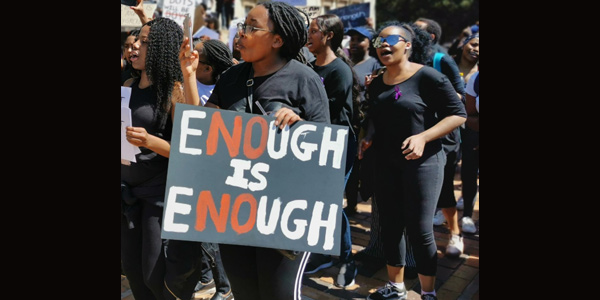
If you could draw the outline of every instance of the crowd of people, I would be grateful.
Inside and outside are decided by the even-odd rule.
[[[437,249],[433,227],[446,224],[452,236],[444,254],[455,257],[464,253],[463,233],[471,234],[477,231],[472,216],[478,190],[479,150],[479,25],[468,26],[468,35],[456,38],[453,50],[440,45],[441,27],[435,20],[423,18],[408,22],[386,20],[376,29],[370,24],[345,30],[342,20],[331,13],[311,18],[303,11],[285,2],[271,1],[258,3],[237,26],[232,46],[218,39],[184,37],[182,27],[167,17],[144,15],[143,2],[138,0],[131,8],[139,17],[143,26],[129,32],[122,45],[121,85],[132,89],[129,106],[132,112],[132,126],[126,128],[126,140],[141,150],[134,163],[121,165],[121,272],[128,279],[134,299],[192,299],[195,292],[214,284],[216,291],[210,300],[301,299],[302,278],[339,263],[339,272],[334,284],[344,288],[354,285],[358,271],[353,252],[348,216],[356,213],[358,199],[372,199],[371,241],[362,254],[382,258],[385,262],[389,281],[368,296],[368,300],[408,299],[405,279],[412,268],[421,285],[421,299],[436,300]],[[323,254],[241,245],[161,239],[161,231],[174,112],[178,103],[256,114],[270,111],[280,129],[304,121],[345,126],[349,128],[344,176],[344,195],[348,205],[341,212],[341,247],[338,259]],[[216,0],[224,15],[205,14],[206,23],[218,31],[219,17],[223,28],[229,28],[231,19],[223,5],[234,2]],[[459,201],[454,196],[453,181],[459,164],[463,190]],[[201,1],[205,12],[213,1]],[[343,37],[349,37],[349,48],[343,48]],[[458,209],[464,209],[462,220],[458,221]]]

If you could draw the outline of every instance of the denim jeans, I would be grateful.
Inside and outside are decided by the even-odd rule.
[[[347,216],[344,210],[342,208],[342,235],[341,239],[340,260],[345,263],[349,262],[353,259],[352,256],[352,245],[350,224]],[[352,171],[353,166],[356,158],[357,147],[358,145],[357,138],[352,131],[349,131],[347,146],[347,151],[345,173],[344,190]]]

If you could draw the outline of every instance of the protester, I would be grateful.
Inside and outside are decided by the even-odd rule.
[[[360,88],[360,103],[355,114],[359,114],[359,118],[361,122],[355,122],[354,127],[355,133],[359,136],[362,129],[362,119],[364,118],[361,107],[365,101],[365,78],[381,67],[379,61],[374,57],[370,55],[370,41],[374,33],[373,29],[367,26],[361,26],[357,27],[353,27],[345,33],[350,36],[349,51],[351,60],[353,64],[353,69],[357,77]],[[365,180],[361,180],[361,160],[356,158],[353,166],[345,189],[347,201],[347,205],[344,210],[349,217],[357,212],[358,196],[360,192],[358,184],[366,186],[369,184]],[[364,194],[361,195],[362,200],[367,201],[369,197],[362,197]],[[369,175],[369,179],[373,176]],[[376,213],[372,209],[372,213]]]
[[[476,226],[472,218],[473,211],[478,190],[479,154],[476,148],[479,144],[479,132],[475,131],[468,127],[464,126],[461,130],[461,168],[462,196],[457,202],[457,209],[463,209],[463,215],[460,221],[462,232],[473,234],[477,232]],[[460,54],[455,57],[456,62],[464,78],[465,86],[468,85],[473,75],[478,72],[479,52],[479,32],[466,38],[463,44],[459,49]]]
[[[222,17],[221,18],[221,27],[225,28],[229,28],[230,22],[233,18],[234,14],[234,0],[216,0],[217,4],[217,10],[218,16]]]
[[[308,16],[295,7],[283,2],[260,2],[249,11],[244,23],[238,25],[240,38],[237,45],[244,62],[229,68],[217,82],[211,96],[205,106],[257,114],[261,114],[261,110],[254,101],[259,101],[262,108],[276,118],[275,123],[281,129],[302,120],[326,123],[330,123],[328,99],[327,94],[318,75],[307,64],[306,60],[300,53],[300,49],[306,44],[307,34],[305,23]],[[257,300],[288,299],[299,300],[301,295],[302,274],[308,257],[307,252],[295,252],[291,254],[285,250],[241,245],[220,244],[223,264],[231,283],[236,300]]]
[[[238,40],[240,39],[239,33],[236,33],[232,42],[232,47],[229,48],[232,49],[232,55],[237,64],[243,62],[240,52],[236,45]]]
[[[139,29],[133,29],[128,35],[124,42],[122,50],[121,67],[121,86],[130,78],[139,76],[139,71],[135,70],[131,65],[131,62],[129,58],[132,50],[132,46],[136,39],[139,33]],[[125,3],[122,0],[122,4],[129,5],[130,9],[138,16],[142,25],[146,24],[151,18],[147,17],[144,10],[143,5],[144,0],[132,0]]]
[[[178,240],[170,240],[166,252],[166,268],[165,285],[171,295],[165,299],[191,299],[194,293],[210,285],[213,280],[216,290],[210,300],[232,300],[234,296],[226,273],[223,266],[219,246],[215,243]],[[192,54],[188,57],[185,53],[189,51],[189,39],[185,38],[180,49],[179,58],[184,80],[184,87],[186,103],[194,105],[203,105],[210,96],[213,88],[221,73],[233,65],[233,59],[227,46],[219,40],[198,41]]]
[[[140,149],[142,153],[136,154],[136,162],[121,165],[122,204],[121,219],[121,257],[123,270],[128,280],[135,299],[164,299],[165,254],[163,250],[167,242],[161,238],[161,232],[172,124],[175,103],[184,101],[182,86],[183,79],[178,57],[179,49],[183,39],[183,30],[175,21],[165,18],[158,18],[148,22],[142,27],[130,57],[133,68],[140,71],[140,77],[127,80],[123,85],[132,88],[129,106],[132,112],[132,126],[126,128],[126,140]]]
[[[131,53],[133,50],[133,45],[136,40],[139,33],[139,29],[135,29],[130,31],[123,44],[122,50],[121,65],[121,85],[125,84],[125,81],[135,76],[139,76],[138,72],[132,67],[130,57]]]
[[[466,126],[474,131],[479,132],[479,70],[472,76],[472,80],[467,84],[466,93],[466,110],[468,115],[466,123],[465,122]],[[480,145],[476,145],[477,150]]]
[[[345,172],[345,184],[346,184],[356,157],[357,141],[357,135],[354,128],[354,123],[359,121],[353,118],[358,108],[360,100],[360,89],[356,75],[351,67],[351,62],[340,47],[344,36],[343,23],[337,15],[330,14],[313,17],[308,30],[307,48],[316,58],[311,63],[312,67],[321,78],[329,99],[329,110],[331,123],[348,127],[349,131],[347,142],[347,148]],[[357,268],[352,253],[352,245],[350,224],[346,213],[342,210],[342,242],[339,259],[341,265],[335,284],[342,287],[347,287],[354,284]],[[329,255],[312,253],[304,274],[312,274],[322,269],[333,265],[333,258]]]
[[[413,46],[428,49],[430,42],[429,36],[416,25],[393,21],[384,24],[373,43],[382,64],[386,66],[385,72],[371,81],[369,89],[368,131],[360,143],[359,158],[362,158],[362,151],[373,146],[376,155],[375,192],[380,214],[381,228],[389,281],[386,285],[368,296],[368,300],[395,299],[407,299],[407,292],[404,283],[404,272],[406,249],[404,234],[409,236],[414,252],[421,289],[421,299],[436,299],[435,282],[437,267],[437,249],[433,232],[433,216],[441,188],[445,158],[440,138],[465,122],[466,116],[464,107],[447,77],[430,67],[409,61]],[[417,55],[428,52],[422,50]]]
[[[438,209],[433,220],[435,225],[442,225],[446,219],[451,235],[445,254],[450,256],[459,256],[463,253],[464,247],[463,238],[458,223],[458,212],[456,208],[457,202],[454,193],[454,179],[460,157],[460,126],[441,139],[446,156],[446,164],[444,170],[444,178],[439,200],[437,205]],[[464,104],[465,91],[464,93],[464,84],[457,65],[453,58],[447,54],[444,48],[439,45],[439,40],[443,31],[440,26],[435,20],[424,18],[419,18],[413,23],[430,34],[432,47],[426,62],[418,62],[434,68],[448,77],[461,100]]]

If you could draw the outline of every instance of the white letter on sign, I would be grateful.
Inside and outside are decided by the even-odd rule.
[[[186,215],[190,214],[192,208],[190,204],[180,203],[176,202],[176,198],[178,194],[192,196],[193,192],[193,189],[184,187],[172,186],[169,190],[167,201],[165,204],[164,229],[165,231],[174,232],[184,233],[188,231],[190,225],[184,224],[174,224],[174,215],[177,213]]]
[[[180,145],[179,149],[180,153],[194,155],[198,155],[202,154],[202,149],[190,148],[186,147],[187,139],[187,135],[191,135],[202,136],[202,130],[194,129],[189,128],[189,118],[197,118],[202,119],[206,118],[206,112],[202,111],[191,110],[183,111],[181,125],[180,141]]]

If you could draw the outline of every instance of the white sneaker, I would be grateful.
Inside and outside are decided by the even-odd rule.
[[[477,230],[472,218],[468,217],[464,217],[461,219],[462,227],[462,231],[468,233],[476,233]]]
[[[463,197],[460,197],[457,202],[456,207],[457,210],[461,210],[461,212],[464,208],[464,202]]]
[[[442,225],[445,221],[445,218],[443,213],[441,209],[438,209],[435,214],[433,218],[433,225],[438,226]]]
[[[463,239],[461,236],[453,234],[446,249],[446,255],[448,256],[452,256],[456,257],[460,256],[463,252],[464,246]]]

